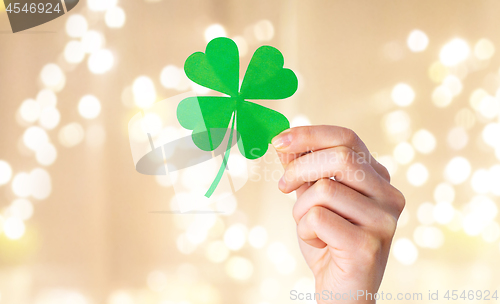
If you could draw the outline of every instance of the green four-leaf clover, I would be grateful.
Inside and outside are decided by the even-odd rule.
[[[220,146],[231,122],[230,136],[223,163],[216,178],[205,196],[210,197],[221,178],[226,166],[232,141],[232,136],[235,125],[238,136],[238,147],[242,155],[249,159],[255,159],[264,156],[273,137],[290,127],[289,122],[283,114],[246,100],[283,99],[292,96],[297,89],[298,83],[297,78],[292,70],[283,68],[284,59],[279,50],[270,46],[263,46],[257,49],[252,57],[240,88],[239,87],[239,56],[237,46],[233,40],[223,37],[214,39],[208,43],[205,53],[199,52],[193,53],[186,61],[184,67],[187,77],[197,84],[229,96],[212,96],[190,97],[183,100],[179,103],[177,110],[177,117],[180,123],[184,128],[193,130],[192,139],[197,147],[206,151],[212,151]]]

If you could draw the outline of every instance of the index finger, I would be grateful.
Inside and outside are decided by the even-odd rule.
[[[339,146],[344,146],[349,148],[364,158],[375,170],[381,176],[388,181],[391,179],[386,168],[377,161],[371,154],[366,146],[354,131],[343,127],[335,126],[322,125],[320,126],[309,126],[297,127],[285,130],[274,138],[273,137],[272,143],[276,150],[284,167],[285,167],[293,160],[307,153]]]

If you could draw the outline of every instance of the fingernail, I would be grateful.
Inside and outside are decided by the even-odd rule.
[[[285,175],[283,175],[279,181],[278,186],[281,191],[282,189],[282,191],[286,189],[286,184]]]
[[[276,136],[272,141],[272,145],[276,148],[274,149],[283,149],[287,147],[291,144],[292,139],[292,135],[287,131],[289,130],[285,130],[285,131]]]

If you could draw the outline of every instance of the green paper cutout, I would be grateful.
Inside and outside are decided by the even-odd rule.
[[[192,139],[196,146],[205,151],[212,151],[219,147],[225,136],[229,124],[232,120],[228,144],[222,164],[216,177],[205,196],[210,197],[220,180],[227,165],[231,146],[234,127],[236,125],[238,147],[242,155],[248,159],[257,159],[265,154],[273,137],[290,127],[288,119],[281,113],[246,100],[279,99],[288,98],[296,92],[298,85],[297,77],[292,70],[284,68],[284,58],[280,51],[270,46],[261,46],[254,53],[244,77],[240,90],[238,90],[239,76],[239,57],[237,45],[231,39],[220,37],[212,40],[208,43],[205,53],[199,52],[193,53],[186,61],[184,67],[187,77],[196,83],[207,88],[229,95],[228,97],[215,97],[211,96],[191,97],[185,99],[180,102],[177,109],[177,117],[180,124],[186,129],[193,130]]]

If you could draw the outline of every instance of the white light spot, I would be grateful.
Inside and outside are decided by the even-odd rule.
[[[407,84],[403,83],[398,83],[393,89],[391,95],[393,102],[397,105],[403,107],[409,106],[414,100],[415,98],[415,93],[413,89]]]
[[[440,59],[442,63],[446,66],[454,66],[468,58],[470,52],[470,48],[466,41],[459,38],[455,38],[443,46],[440,52]]]
[[[444,182],[437,185],[434,191],[434,199],[438,204],[442,202],[452,204],[455,198],[455,191],[452,185],[448,183]]]
[[[153,81],[149,77],[145,76],[141,76],[136,78],[133,84],[132,89],[134,97],[134,101],[137,106],[141,108],[147,108],[151,106],[156,100],[156,90]]]
[[[440,224],[446,224],[450,223],[454,216],[455,211],[453,207],[450,203],[444,202],[440,202],[438,203],[437,203],[433,210],[433,216],[435,221]]]
[[[424,51],[427,47],[429,42],[429,40],[427,36],[423,31],[417,29],[412,31],[409,35],[407,39],[407,44],[409,48],[412,52],[420,52]]]
[[[25,231],[25,227],[24,223],[21,219],[14,217],[10,217],[5,220],[3,224],[3,229],[6,236],[10,239],[15,240],[19,239],[24,235]]]
[[[14,200],[7,210],[8,217],[15,217],[22,220],[23,221],[28,220],[33,214],[33,205],[29,200],[20,198],[22,199],[18,199]]]
[[[260,41],[267,41],[271,40],[274,36],[274,27],[272,23],[268,20],[262,20],[258,22],[257,22],[254,27],[254,34],[257,40]]]
[[[445,169],[445,179],[453,184],[460,184],[464,182],[469,176],[471,172],[471,166],[469,162],[466,158],[462,157],[455,157],[449,161]]]
[[[28,197],[32,192],[32,181],[29,174],[24,172],[20,172],[14,176],[11,186],[14,194],[19,197]]]
[[[435,149],[436,145],[436,140],[433,134],[427,130],[423,129],[422,129],[414,133],[412,139],[412,143],[416,150],[421,153],[425,154],[429,154],[430,153]]]
[[[485,169],[478,169],[472,174],[471,181],[471,185],[474,191],[479,194],[485,194],[489,192],[490,188],[490,182],[489,171]]]
[[[57,97],[55,93],[52,90],[48,89],[42,89],[37,95],[36,100],[39,104],[42,109],[46,107],[55,107],[57,104]]]
[[[453,95],[451,91],[448,87],[447,87],[443,85],[440,85],[435,88],[432,94],[432,100],[435,106],[442,108],[447,106],[452,103]]]
[[[113,7],[117,4],[118,0],[88,0],[87,3],[89,9],[93,11],[100,11],[102,12],[108,10],[108,9]]]
[[[101,105],[99,101],[95,96],[91,95],[84,95],[80,100],[78,106],[78,110],[80,114],[83,118],[89,119],[93,119],[99,116],[101,109]]]
[[[235,251],[236,251],[242,248],[246,241],[247,228],[244,225],[240,224],[233,224],[227,229],[224,235],[224,242],[229,249]]]
[[[226,260],[230,253],[229,249],[226,246],[223,241],[214,241],[208,245],[206,251],[206,255],[208,259],[209,260],[214,263],[220,263]]]
[[[34,151],[40,146],[45,143],[48,142],[49,138],[45,130],[37,126],[32,126],[28,128],[24,131],[23,137],[23,141],[25,145],[25,146]]]
[[[417,187],[421,186],[427,182],[429,175],[428,169],[422,164],[420,163],[414,163],[408,168],[407,173],[407,178],[410,184]]]
[[[105,16],[105,21],[107,26],[111,28],[120,28],[124,26],[126,20],[126,16],[125,12],[122,8],[118,7],[112,7],[107,10]]]
[[[114,62],[114,57],[111,51],[104,49],[96,51],[89,56],[87,63],[90,71],[95,74],[101,74],[105,73],[110,70],[113,66]]]
[[[311,123],[308,117],[304,115],[297,115],[291,120],[290,125],[292,127],[306,126],[310,126],[311,124]]]
[[[245,39],[241,36],[237,36],[233,38],[233,40],[236,44],[238,48],[239,56],[239,57],[243,57],[247,54],[248,50],[248,44]]]
[[[91,31],[87,31],[81,39],[82,47],[85,53],[92,53],[100,49],[104,46],[105,39],[101,33],[93,30],[89,30]]]
[[[450,91],[453,96],[457,96],[458,95],[462,92],[463,86],[461,81],[457,76],[453,75],[448,75],[443,81],[443,86],[447,87]]]
[[[434,221],[433,210],[434,212],[434,204],[427,202],[421,204],[418,208],[417,213],[417,217],[420,223],[425,225],[429,225],[433,223]]]
[[[49,174],[46,170],[40,168],[36,168],[30,172],[31,186],[32,189],[31,194],[33,197],[39,200],[43,200],[47,198],[50,194],[52,190],[51,178]]]
[[[206,42],[210,42],[213,39],[220,37],[226,37],[227,35],[225,30],[223,26],[219,24],[211,24],[205,31],[205,38]]]
[[[68,42],[64,50],[64,57],[67,62],[70,63],[74,64],[79,63],[83,60],[85,56],[85,52],[82,43],[78,41],[73,40]]]
[[[469,139],[468,135],[466,131],[463,127],[457,127],[450,130],[447,137],[447,141],[450,147],[455,150],[460,150],[464,148],[467,144]]]
[[[48,142],[46,142],[38,147],[36,150],[36,159],[39,164],[46,166],[53,164],[57,157],[57,151],[55,147],[55,146]]]
[[[59,134],[59,140],[62,145],[66,147],[73,147],[79,144],[83,140],[84,136],[84,132],[83,127],[79,124],[75,122],[73,123],[68,124],[60,129]]]
[[[173,89],[179,86],[183,72],[177,67],[173,65],[167,65],[166,67],[162,69],[160,76],[160,81],[162,85],[163,86],[168,89]]]
[[[59,66],[55,64],[49,63],[42,68],[41,75],[41,79],[44,85],[49,88],[53,88],[55,89],[61,87],[65,82],[65,76],[63,72]]]
[[[474,56],[480,60],[487,60],[491,58],[494,55],[495,51],[495,47],[493,43],[489,40],[484,38],[482,38],[475,44],[474,49]]]
[[[41,108],[39,104],[39,103],[32,99],[26,99],[21,105],[19,111],[21,118],[25,121],[29,123],[32,123],[36,121],[39,117],[41,112]]]
[[[410,144],[406,142],[403,142],[398,144],[395,148],[393,152],[394,159],[400,164],[406,164],[410,163],[413,159],[415,155],[414,149],[413,148]]]
[[[68,18],[66,22],[66,32],[69,36],[73,38],[77,38],[81,37],[85,34],[88,29],[88,24],[86,18],[79,14],[73,14],[68,17]]]
[[[152,291],[159,292],[163,291],[167,286],[167,279],[166,274],[160,271],[156,270],[149,273],[147,279],[147,284],[148,286]]]
[[[59,111],[54,107],[45,107],[41,112],[41,114],[39,120],[40,125],[46,129],[51,130],[58,126],[60,121],[61,116]]]
[[[248,259],[238,256],[234,256],[229,259],[226,263],[225,268],[227,274],[232,278],[238,280],[246,280],[250,278],[253,273],[254,268],[252,263]]]
[[[260,226],[257,226],[251,229],[248,237],[250,245],[255,248],[261,248],[266,244],[268,237],[267,231],[264,227]]]
[[[418,257],[418,250],[414,244],[409,239],[405,238],[400,238],[394,242],[393,248],[392,252],[394,256],[401,264],[406,265],[410,265],[414,263]]]
[[[0,185],[4,185],[8,183],[12,177],[12,169],[8,162],[4,161],[5,160],[0,160]]]

